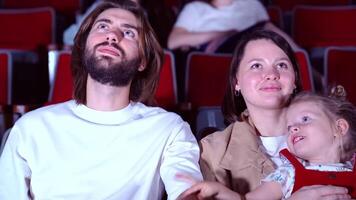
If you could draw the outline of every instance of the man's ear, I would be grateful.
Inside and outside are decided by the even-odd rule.
[[[337,120],[336,121],[336,128],[338,133],[343,136],[346,135],[349,129],[349,124],[345,119],[341,118]]]
[[[139,69],[138,67],[138,71],[142,72],[143,71],[145,70],[146,66],[144,64],[140,64]]]

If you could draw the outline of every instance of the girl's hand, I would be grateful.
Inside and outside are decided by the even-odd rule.
[[[188,182],[193,183],[193,186],[181,194],[178,198],[180,200],[185,200],[198,199],[200,200],[205,199],[209,199],[228,200],[239,200],[241,199],[239,194],[231,190],[220,183],[207,181],[199,182],[194,181],[191,177],[178,174],[177,178]]]

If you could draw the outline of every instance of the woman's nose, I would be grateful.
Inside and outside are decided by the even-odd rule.
[[[279,72],[277,71],[279,70],[277,70],[273,68],[273,69],[268,70],[265,75],[265,79],[270,80],[279,80],[280,76]]]

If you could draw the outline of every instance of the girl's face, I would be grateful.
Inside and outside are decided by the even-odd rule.
[[[282,49],[281,49],[270,40],[264,39],[257,39],[259,40],[254,40],[247,43],[243,57],[242,57],[236,77],[237,82],[235,86],[235,90],[240,90],[246,103],[247,108],[250,110],[257,108],[270,109],[278,109],[284,107],[285,102],[288,100],[295,87],[295,73],[291,61]]]
[[[288,140],[287,142],[289,150],[296,156],[314,163],[326,163],[339,162],[340,158],[338,153],[340,144],[338,130],[336,128],[336,120],[331,119],[324,111],[322,105],[311,101],[302,101],[293,104],[288,108],[286,116],[288,131]]]

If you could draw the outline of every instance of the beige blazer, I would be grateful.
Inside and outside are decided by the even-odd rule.
[[[227,127],[225,130],[211,134],[204,138],[200,141],[201,151],[200,165],[203,174],[204,180],[217,181],[225,185],[235,191],[243,195],[257,187],[260,183],[261,179],[270,173],[275,169],[273,162],[261,150],[263,147],[254,126],[250,123],[246,121],[241,122],[236,122]]]

